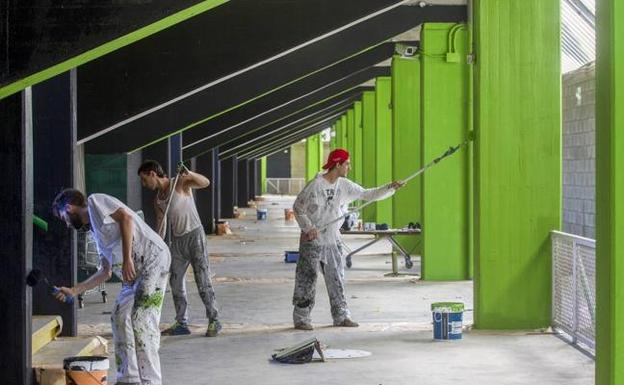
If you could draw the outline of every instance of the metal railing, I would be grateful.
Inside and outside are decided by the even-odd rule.
[[[305,184],[305,178],[266,178],[266,190],[268,194],[287,195],[296,195],[304,188]]]
[[[596,273],[595,240],[557,231],[551,231],[552,249],[552,327],[567,334],[573,343],[585,348],[593,353],[595,349],[595,283]]]

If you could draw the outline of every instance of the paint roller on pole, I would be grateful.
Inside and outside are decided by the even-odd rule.
[[[160,224],[158,231],[159,236],[161,234],[167,219],[167,216],[173,196],[173,194],[177,185],[179,177],[184,171],[188,173],[189,171],[187,167],[185,166],[183,161],[180,161],[178,164],[176,177],[175,177],[173,185],[170,191],[166,207],[163,215],[163,219]]]
[[[467,139],[463,142],[454,147],[450,147],[440,156],[434,159],[427,164],[423,167],[415,172],[404,179],[400,181],[403,186],[416,177],[420,175],[430,168],[437,164],[444,159],[450,156],[466,145],[472,140],[472,136],[470,134]],[[346,213],[322,226],[318,230],[319,232],[324,230],[331,225],[344,219],[348,216],[361,210],[365,207],[375,202],[376,201],[367,201],[367,202],[350,210]]]

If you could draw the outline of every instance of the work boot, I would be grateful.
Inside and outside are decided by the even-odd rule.
[[[358,323],[348,318],[346,318],[341,322],[334,322],[334,326],[339,327],[358,327],[359,325]]]
[[[300,330],[309,331],[314,329],[312,325],[312,324],[305,322],[298,322],[300,323],[295,323],[294,328]]]
[[[186,335],[192,334],[190,330],[186,324],[182,324],[176,321],[168,328],[162,331],[161,335],[169,336]]]
[[[221,331],[222,327],[221,323],[216,319],[214,319],[209,322],[207,330],[205,336],[210,337],[215,337]]]

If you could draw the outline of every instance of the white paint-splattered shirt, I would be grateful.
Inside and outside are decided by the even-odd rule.
[[[340,177],[332,184],[324,178],[323,173],[319,175],[307,184],[297,197],[293,207],[296,219],[302,231],[306,232],[314,228],[318,229],[346,213],[348,204],[356,200],[374,201],[384,199],[393,195],[395,190],[386,185],[378,188],[367,189],[345,178]],[[340,234],[339,231],[343,221],[338,221],[319,233],[315,243],[322,245],[335,244]]]
[[[87,204],[90,220],[91,230],[99,253],[101,257],[106,258],[116,275],[120,275],[123,260],[121,230],[119,224],[110,216],[120,208],[124,208],[127,212],[131,214],[133,219],[133,233],[132,252],[142,256],[146,251],[147,247],[153,245],[164,251],[167,247],[163,240],[131,209],[116,198],[105,194],[93,194],[88,197]]]

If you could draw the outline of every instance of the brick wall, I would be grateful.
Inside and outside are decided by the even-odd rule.
[[[595,238],[595,66],[591,64],[574,71],[563,75],[563,167],[563,231],[590,238]]]

